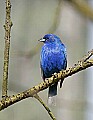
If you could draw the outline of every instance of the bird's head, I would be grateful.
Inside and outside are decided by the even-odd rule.
[[[53,34],[46,34],[44,37],[39,40],[40,42],[49,43],[55,43],[53,42],[57,43],[55,42],[61,42],[60,38],[57,36]]]

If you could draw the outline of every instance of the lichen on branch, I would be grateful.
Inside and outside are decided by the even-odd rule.
[[[4,29],[5,27],[5,42],[4,57],[4,61],[3,72],[3,76],[2,91],[2,97],[7,97],[7,91],[8,87],[7,89],[8,81],[8,74],[9,60],[9,56],[10,42],[10,33],[12,25],[10,14],[11,12],[11,5],[10,0],[6,0],[6,15]]]
[[[23,92],[16,95],[13,95],[4,99],[3,98],[0,102],[0,110],[4,109],[13,104],[17,102],[27,98],[29,97],[33,97],[33,96],[41,91],[43,91],[43,90],[48,88],[50,86],[56,82],[57,82],[62,78],[66,78],[85,69],[89,67],[93,66],[93,59],[89,59],[93,54],[93,50],[90,51],[90,52],[79,61],[78,62],[77,64],[74,64],[74,66],[62,71],[61,71],[58,73],[53,74],[53,76],[49,78],[46,79],[45,82],[41,82],[41,83]]]

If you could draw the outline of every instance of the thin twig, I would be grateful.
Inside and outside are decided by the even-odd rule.
[[[49,108],[43,101],[39,96],[40,95],[36,94],[34,96],[44,107],[47,111],[50,116],[53,120],[56,120],[55,116],[53,114]]]
[[[8,78],[8,74],[9,60],[9,56],[10,42],[10,33],[12,25],[10,14],[11,12],[11,5],[10,0],[6,0],[6,16],[4,28],[5,28],[5,44],[4,57],[4,61],[3,72],[3,76],[2,91],[2,97],[7,97],[7,92]]]
[[[87,61],[93,54],[93,48],[92,50],[88,52],[88,54],[83,57],[84,58],[80,60],[84,62]]]
[[[57,82],[62,78],[67,78],[67,77],[79,72],[89,67],[93,66],[93,59],[89,59],[91,60],[81,61],[80,59],[80,62],[79,62],[72,67],[67,69],[67,70],[60,71],[60,72],[55,74],[51,77],[46,79],[45,82],[41,82],[41,83],[35,86],[34,87],[27,90],[23,92],[16,95],[13,95],[4,99],[0,101],[0,110],[4,109],[13,104],[17,102],[32,96],[33,98],[33,96],[41,91],[42,91],[52,85],[56,82]],[[93,51],[92,49],[90,52],[91,54]],[[89,57],[89,53],[87,56],[86,54],[86,59],[88,55]]]

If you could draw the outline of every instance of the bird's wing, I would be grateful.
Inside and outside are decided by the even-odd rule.
[[[67,54],[65,46],[64,45],[64,49],[63,53],[65,58],[64,61],[64,71],[66,69],[67,65]],[[60,84],[60,89],[62,86],[62,82],[63,84],[64,79],[61,79]]]
[[[41,75],[43,79],[44,80],[45,80],[45,76],[42,66],[40,61],[41,73]]]

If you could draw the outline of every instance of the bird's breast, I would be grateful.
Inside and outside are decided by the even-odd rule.
[[[44,48],[42,49],[41,58],[41,63],[44,73],[47,77],[50,77],[53,73],[58,72],[63,69],[64,65],[64,54],[60,48],[58,47],[53,47],[55,48],[51,47],[46,47],[48,48]]]

